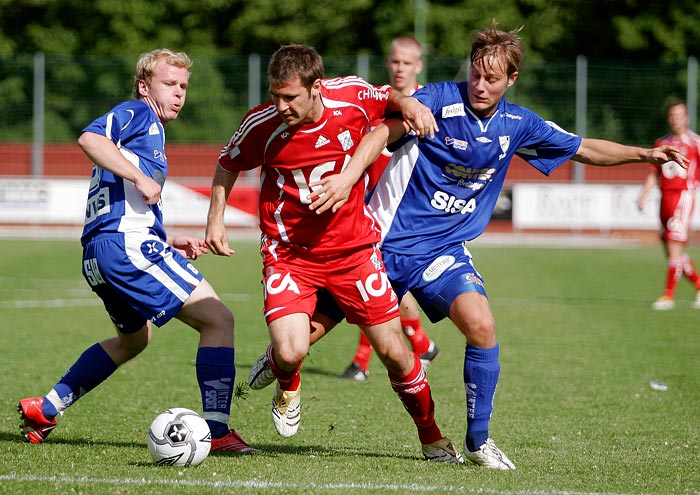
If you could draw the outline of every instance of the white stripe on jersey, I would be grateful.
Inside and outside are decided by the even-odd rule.
[[[369,118],[364,108],[358,105],[349,103],[344,101],[334,100],[323,97],[323,102],[325,107],[330,108],[345,108],[352,107],[357,109],[361,111],[365,117],[365,118],[369,120]]]
[[[114,114],[114,112],[110,112],[107,116],[105,123],[105,136],[111,139],[111,132],[113,124]]]
[[[191,285],[195,287],[199,285],[200,280],[196,277],[188,270],[182,267],[173,257],[172,252],[162,253],[164,259],[167,266],[181,278]]]
[[[392,158],[378,181],[377,185],[372,192],[367,204],[376,217],[380,227],[382,242],[388,233],[409,182],[419,155],[418,142],[414,139],[404,145],[393,153]]]
[[[230,140],[227,148],[232,148],[240,143],[247,135],[250,131],[258,125],[271,119],[278,115],[276,108],[273,104],[269,106],[265,107],[259,111],[251,114],[243,121]]]
[[[147,240],[151,239],[159,244],[162,244],[162,240],[154,236],[146,236],[126,234],[124,237],[125,243],[126,254],[136,268],[149,274],[157,280],[180,300],[184,302],[190,295],[184,290],[171,278],[156,265],[146,258],[141,251],[141,244]],[[191,274],[183,273],[178,264],[178,274],[187,278],[191,278]],[[198,285],[197,281],[192,285]],[[173,266],[168,262],[168,266]]]
[[[364,86],[364,87],[373,89],[376,87],[365,80],[359,77],[355,76],[348,76],[346,77],[340,77],[329,79],[323,81],[324,86],[330,89],[335,89],[342,88],[350,86]],[[389,85],[383,85],[382,88],[383,88]]]
[[[278,206],[275,211],[274,216],[278,230],[279,234],[283,241],[287,242],[291,242],[287,234],[286,227],[285,229],[284,223],[281,217],[281,213],[285,203],[283,200]]]
[[[148,229],[154,225],[156,220],[155,215],[148,204],[146,204],[141,193],[136,188],[133,182],[126,180],[121,180],[124,191],[124,212],[119,222],[118,231],[123,232],[131,231],[142,228],[142,232],[148,232]],[[127,148],[121,147],[119,151],[134,167],[139,168],[139,157]]]

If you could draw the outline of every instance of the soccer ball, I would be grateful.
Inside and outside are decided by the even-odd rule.
[[[205,460],[211,450],[211,434],[208,425],[204,419],[194,411],[184,408],[171,408],[158,415],[150,426],[148,436],[148,449],[156,465],[164,465],[188,467],[197,465]]]

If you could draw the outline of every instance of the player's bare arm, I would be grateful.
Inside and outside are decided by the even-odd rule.
[[[405,121],[397,119],[388,119],[363,137],[350,160],[344,170],[339,174],[330,175],[310,184],[314,192],[308,197],[313,201],[308,208],[320,214],[330,209],[335,213],[346,203],[352,188],[362,176],[367,167],[376,160],[386,145],[399,139],[411,129]]]
[[[388,107],[389,112],[396,112],[400,111],[411,130],[417,133],[419,137],[424,137],[429,135],[432,138],[439,129],[431,110],[413,97],[404,95],[399,91],[392,91],[389,98]]]
[[[222,256],[229,256],[235,252],[228,244],[226,229],[224,223],[224,214],[227,200],[234,185],[238,177],[238,173],[229,171],[218,165],[216,169],[212,182],[210,202],[205,233],[205,241],[207,246],[214,254]]]
[[[639,211],[643,211],[645,206],[647,197],[649,193],[653,188],[658,186],[658,181],[657,174],[654,172],[648,174],[646,178],[643,186],[637,201],[637,206]]]
[[[686,168],[688,161],[677,148],[666,145],[655,148],[645,148],[625,145],[605,140],[583,138],[578,150],[573,159],[582,163],[599,166],[613,166],[628,163],[646,162],[659,165],[670,161],[674,161]]]
[[[114,143],[108,137],[91,132],[83,132],[78,140],[78,144],[91,161],[100,167],[116,175],[132,182],[141,194],[146,204],[156,204],[160,197],[161,185],[141,171],[125,158]]]

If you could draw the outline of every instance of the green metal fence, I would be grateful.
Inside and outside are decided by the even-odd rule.
[[[670,97],[690,99],[692,128],[697,114],[695,65],[692,59],[687,63],[672,64],[587,60],[584,73],[577,61],[527,61],[515,86],[508,91],[509,101],[527,106],[568,130],[592,137],[606,138],[631,144],[648,145],[667,130],[663,108]],[[0,59],[0,142],[31,142],[39,138],[48,143],[73,142],[85,125],[120,101],[130,98],[134,61],[115,58],[77,58],[47,55],[43,59],[44,70],[36,71],[38,56],[27,55],[9,59]],[[270,56],[253,56],[221,58],[195,57],[188,93],[188,102],[179,119],[169,126],[169,142],[221,144],[228,139],[249,107],[267,98],[266,67]],[[377,84],[385,84],[387,76],[383,57],[375,56],[325,57],[327,76],[358,74]],[[465,60],[457,59],[426,59],[427,81],[464,79],[466,72]],[[37,118],[43,119],[42,129],[36,129]],[[44,99],[37,103],[36,97],[43,89]]]

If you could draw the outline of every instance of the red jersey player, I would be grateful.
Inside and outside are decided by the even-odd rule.
[[[411,352],[405,343],[398,315],[398,300],[388,281],[380,253],[375,244],[381,239],[374,218],[364,205],[364,186],[358,183],[351,193],[343,215],[318,214],[309,208],[312,183],[325,176],[340,173],[372,121],[399,109],[422,135],[434,130],[432,117],[416,100],[392,91],[390,86],[375,87],[356,77],[324,79],[322,58],[314,49],[301,45],[285,45],[273,54],[268,69],[269,87],[272,100],[249,111],[221,154],[214,178],[205,239],[213,253],[231,255],[222,218],[226,201],[240,171],[262,167],[259,210],[263,264],[264,312],[272,343],[268,351],[270,369],[278,380],[272,406],[272,418],[278,433],[285,437],[292,437],[299,427],[301,404],[299,368],[309,349],[311,319],[319,290],[324,289],[334,298],[350,322],[358,325],[367,335],[387,369],[391,383],[417,427],[424,457],[428,460],[461,463],[463,459],[442,434],[434,419],[434,402],[419,357]]]
[[[696,292],[691,308],[700,309],[700,277],[693,262],[684,248],[688,241],[692,214],[694,207],[694,195],[698,185],[698,175],[700,156],[700,136],[688,130],[688,115],[686,103],[677,102],[669,106],[667,115],[671,132],[655,142],[655,147],[666,144],[678,148],[688,160],[687,169],[672,161],[659,165],[655,165],[652,171],[647,177],[638,201],[639,209],[643,209],[648,194],[652,188],[658,185],[661,193],[660,211],[661,235],[668,261],[666,285],[663,295],[653,303],[652,308],[656,310],[669,310],[675,308],[674,295],[676,285],[682,276],[687,277],[694,285]]]

